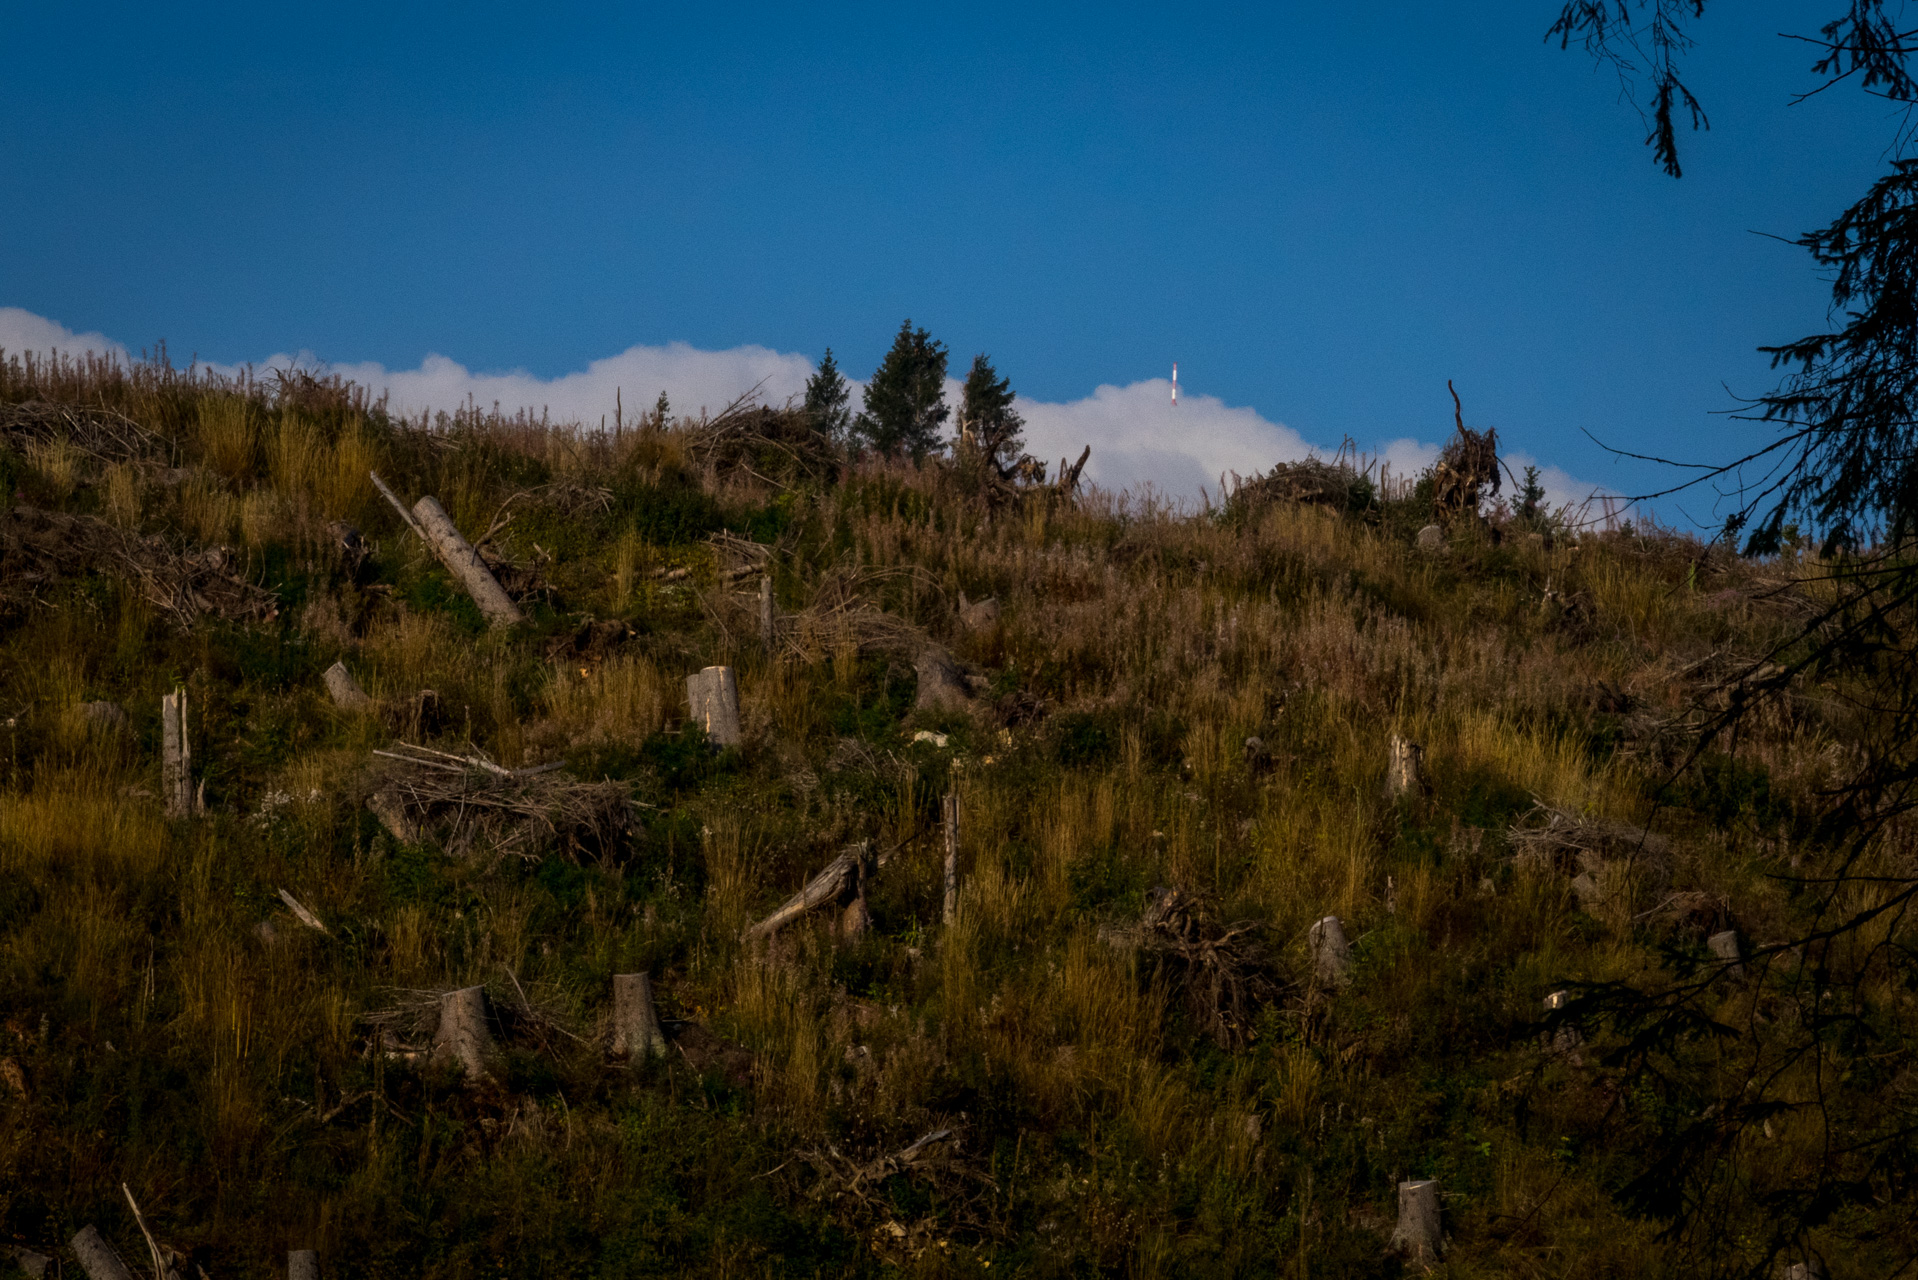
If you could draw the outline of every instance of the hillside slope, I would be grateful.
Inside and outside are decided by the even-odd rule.
[[[1836,1276],[1889,1274],[1913,1240],[1889,1163],[1846,1162],[1854,1138],[1908,1118],[1912,998],[1871,949],[1904,943],[1900,921],[1827,957],[1764,950],[1804,931],[1816,903],[1791,873],[1820,857],[1818,790],[1844,769],[1863,713],[1828,688],[1771,698],[1685,771],[1693,723],[1804,616],[1792,571],[1666,535],[1490,536],[1465,523],[1431,552],[1411,537],[1429,516],[1410,498],[1349,511],[1279,499],[1193,515],[1097,494],[979,502],[955,469],[844,462],[774,411],[598,435],[478,414],[411,424],[321,381],[226,385],[173,371],[0,362],[0,718],[0,1240],[54,1253],[86,1222],[143,1260],[122,1182],[155,1233],[215,1277],[281,1275],[287,1249],[315,1248],[329,1276],[940,1274],[1394,1275],[1398,1183],[1438,1180],[1449,1276],[1766,1274],[1815,1250]],[[492,558],[526,620],[494,629],[371,484],[373,470],[409,502],[429,493]],[[862,849],[863,912],[837,901],[763,938],[741,936],[848,848]],[[443,992],[483,985],[494,1049],[479,1080],[433,1048]],[[613,975],[649,973],[669,1043],[663,1058],[612,1053]],[[743,740],[722,749],[688,724],[684,677],[717,663],[736,669]],[[165,815],[161,701],[184,688],[198,814]],[[1855,1186],[1802,1235],[1779,1206],[1811,1181]],[[1321,969],[1310,930],[1335,915],[1352,945],[1344,977]],[[1422,747],[1420,784],[1386,794],[1392,739]],[[956,915],[943,920],[946,796],[957,796]],[[1654,1026],[1620,994],[1691,981]],[[1858,1031],[1804,1052],[1795,1028],[1840,1015]],[[1827,966],[1851,968],[1844,1008],[1814,1005]],[[369,697],[342,709],[324,676],[339,661]],[[1740,1110],[1755,1078],[1780,1109]]]

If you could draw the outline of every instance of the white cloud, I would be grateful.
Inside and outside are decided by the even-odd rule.
[[[126,362],[130,355],[125,347],[96,332],[76,333],[60,324],[17,307],[0,307],[0,347],[9,357],[30,354],[42,356],[57,350],[75,356],[88,352],[110,356]]]
[[[756,387],[763,401],[776,404],[801,396],[814,367],[806,357],[752,345],[711,352],[678,341],[664,346],[638,346],[549,380],[523,371],[476,372],[441,354],[428,355],[417,369],[390,370],[377,363],[323,365],[310,353],[276,355],[254,363],[256,371],[292,365],[337,374],[388,397],[389,408],[412,416],[424,410],[452,411],[466,404],[547,414],[556,422],[612,420],[617,395],[629,420],[649,411],[663,390],[677,413],[714,412]],[[1029,452],[1055,466],[1060,457],[1074,459],[1090,443],[1087,479],[1111,491],[1150,487],[1169,498],[1196,502],[1202,488],[1216,495],[1222,473],[1248,475],[1280,463],[1333,452],[1308,442],[1295,429],[1209,395],[1186,392],[1173,408],[1169,380],[1154,378],[1122,386],[1101,385],[1085,398],[1059,403],[1019,398]],[[127,359],[127,348],[97,333],[80,334],[19,308],[0,308],[0,349],[12,352],[91,351]],[[1400,478],[1413,476],[1435,461],[1440,446],[1405,437],[1379,445],[1369,454]],[[1584,503],[1596,490],[1555,467],[1541,467],[1541,479],[1552,505]],[[1517,476],[1535,459],[1513,452],[1506,457]],[[960,382],[947,380],[948,403],[958,405]],[[239,367],[209,366],[229,375]]]

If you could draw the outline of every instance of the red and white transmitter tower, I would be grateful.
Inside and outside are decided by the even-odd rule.
[[[1172,367],[1171,392],[1171,406],[1177,408],[1179,391],[1178,384],[1178,365],[1175,361]]]

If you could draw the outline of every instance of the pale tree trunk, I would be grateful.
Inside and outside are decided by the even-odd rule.
[[[710,666],[686,678],[690,719],[701,728],[711,740],[724,747],[737,746],[742,739],[736,678],[730,666]]]
[[[496,1055],[496,1047],[488,1025],[488,1009],[484,986],[476,986],[448,992],[442,997],[440,1023],[434,1038],[434,1060],[451,1060],[460,1063],[470,1083],[489,1078],[492,1061]]]
[[[1729,972],[1735,975],[1742,972],[1742,954],[1736,930],[1725,930],[1710,936],[1707,940],[1707,946],[1714,957],[1728,966]]]
[[[202,809],[193,784],[186,690],[177,689],[162,699],[163,795],[167,816],[179,818],[195,815]]]
[[[1339,988],[1346,985],[1350,978],[1351,957],[1350,946],[1339,917],[1327,916],[1313,924],[1308,932],[1309,949],[1312,955],[1315,983],[1324,988]]]
[[[666,1054],[666,1042],[656,1013],[649,973],[613,975],[614,1016],[613,1053],[634,1058],[646,1056],[658,1057]]]
[[[500,586],[497,580],[436,499],[430,495],[421,498],[411,510],[417,525],[442,563],[462,584],[490,625],[497,628],[521,622],[523,616],[519,608]]]
[[[773,594],[773,583],[770,573],[761,576],[759,588],[759,624],[763,649],[768,659],[773,655],[775,640],[775,606]]]
[[[1431,1180],[1401,1182],[1398,1187],[1399,1207],[1397,1224],[1390,1241],[1391,1248],[1405,1252],[1415,1263],[1428,1264],[1437,1262],[1443,1251],[1438,1182]]]
[[[90,1280],[134,1280],[132,1273],[114,1249],[93,1225],[89,1224],[71,1239],[70,1247]]]
[[[330,697],[339,708],[346,711],[358,711],[371,706],[372,701],[347,669],[343,661],[337,661],[324,672],[324,680]]]
[[[959,890],[959,799],[956,787],[948,791],[944,800],[945,816],[945,841],[943,915],[943,923],[949,927],[956,921]]]

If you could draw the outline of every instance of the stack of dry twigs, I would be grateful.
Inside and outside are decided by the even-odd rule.
[[[1261,938],[1263,925],[1249,920],[1222,926],[1213,919],[1210,899],[1171,888],[1156,888],[1149,893],[1137,931],[1132,937],[1141,950],[1157,957],[1167,966],[1194,1022],[1222,1048],[1238,1048],[1252,1039],[1252,1022],[1260,1008],[1275,1001],[1280,992]]]
[[[516,770],[504,768],[476,752],[462,756],[408,743],[396,743],[392,749],[373,753],[393,763],[387,770],[386,787],[400,803],[407,818],[422,830],[438,829],[449,852],[481,851],[533,860],[555,847],[575,859],[610,855],[629,831],[635,802],[626,783],[612,781],[582,782],[563,774],[560,762]]]

